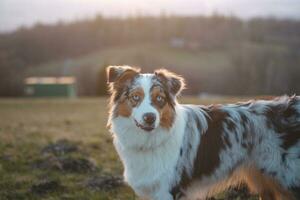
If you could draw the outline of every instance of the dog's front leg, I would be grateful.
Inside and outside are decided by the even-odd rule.
[[[159,192],[157,193],[152,196],[152,200],[174,200],[172,195],[168,192]]]
[[[135,190],[136,193],[139,197],[139,199],[144,200],[176,200],[178,199],[174,199],[172,195],[170,193],[167,188],[163,187],[155,187],[157,188],[150,187],[150,189],[148,188],[143,187],[138,190]]]

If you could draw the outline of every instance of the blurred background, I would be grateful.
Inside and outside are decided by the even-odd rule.
[[[163,67],[181,74],[187,81],[187,89],[180,102],[201,104],[228,103],[285,94],[300,94],[300,0],[129,0],[0,0],[0,200],[39,199],[51,200],[56,199],[105,200],[137,200],[134,192],[122,182],[123,167],[113,147],[111,135],[106,127],[107,117],[107,105],[105,67],[109,65],[129,65],[141,67],[144,72],[151,72],[156,68]],[[257,195],[250,195],[245,187],[239,189],[233,188],[214,197],[217,200],[258,200]]]
[[[17,97],[28,96],[91,96],[104,95],[106,89],[104,69],[107,65],[128,65],[139,66],[145,71],[151,71],[155,68],[164,67],[183,75],[187,80],[189,88],[184,93],[192,95],[275,95],[300,93],[300,2],[296,0],[256,0],[252,1],[240,0],[144,0],[21,0],[0,0],[0,96],[13,96]]]

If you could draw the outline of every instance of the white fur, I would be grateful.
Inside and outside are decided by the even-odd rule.
[[[155,123],[154,127],[157,128],[160,123],[160,119],[158,111],[153,107],[155,106],[151,105],[151,95],[150,91],[152,84],[151,79],[153,76],[153,74],[144,74],[136,80],[137,84],[143,88],[144,94],[144,98],[140,105],[136,107],[134,107],[132,112],[132,116],[139,124],[143,124],[143,115],[146,113],[154,113],[156,117]]]
[[[176,116],[173,127],[169,131],[160,127],[150,133],[142,130],[135,126],[132,126],[132,122],[128,118],[120,117],[113,119],[112,130],[115,133],[114,138],[114,144],[121,158],[125,168],[124,174],[125,180],[135,191],[138,194],[143,197],[160,200],[163,199],[168,200],[173,198],[169,193],[170,187],[176,176],[174,170],[177,163],[180,147],[182,143],[183,136],[185,125],[184,114],[183,110],[180,106],[176,106]]]

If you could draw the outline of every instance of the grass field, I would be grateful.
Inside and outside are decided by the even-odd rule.
[[[122,166],[112,145],[112,141],[111,136],[105,127],[107,118],[106,109],[107,99],[103,98],[85,98],[68,100],[60,99],[0,99],[0,199],[78,199],[82,200],[89,199],[116,199],[125,200],[136,199],[133,191],[119,180],[122,173]],[[227,193],[219,195],[216,199],[257,199],[254,197],[244,198],[238,194],[231,198],[226,197]],[[184,98],[184,102],[192,103],[196,102],[206,104],[215,103],[216,101],[211,101],[200,102],[192,98]],[[231,100],[217,101],[219,103],[233,101]]]

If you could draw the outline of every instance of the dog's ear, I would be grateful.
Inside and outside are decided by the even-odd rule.
[[[125,80],[132,78],[140,72],[140,69],[131,67],[129,66],[108,66],[106,69],[107,78],[107,82],[110,83],[111,83],[122,80],[124,81]]]
[[[166,84],[166,85],[171,93],[172,94],[175,96],[179,95],[181,91],[185,88],[185,80],[180,76],[176,74],[165,69],[160,69],[155,71],[155,75],[159,78],[159,80]]]

